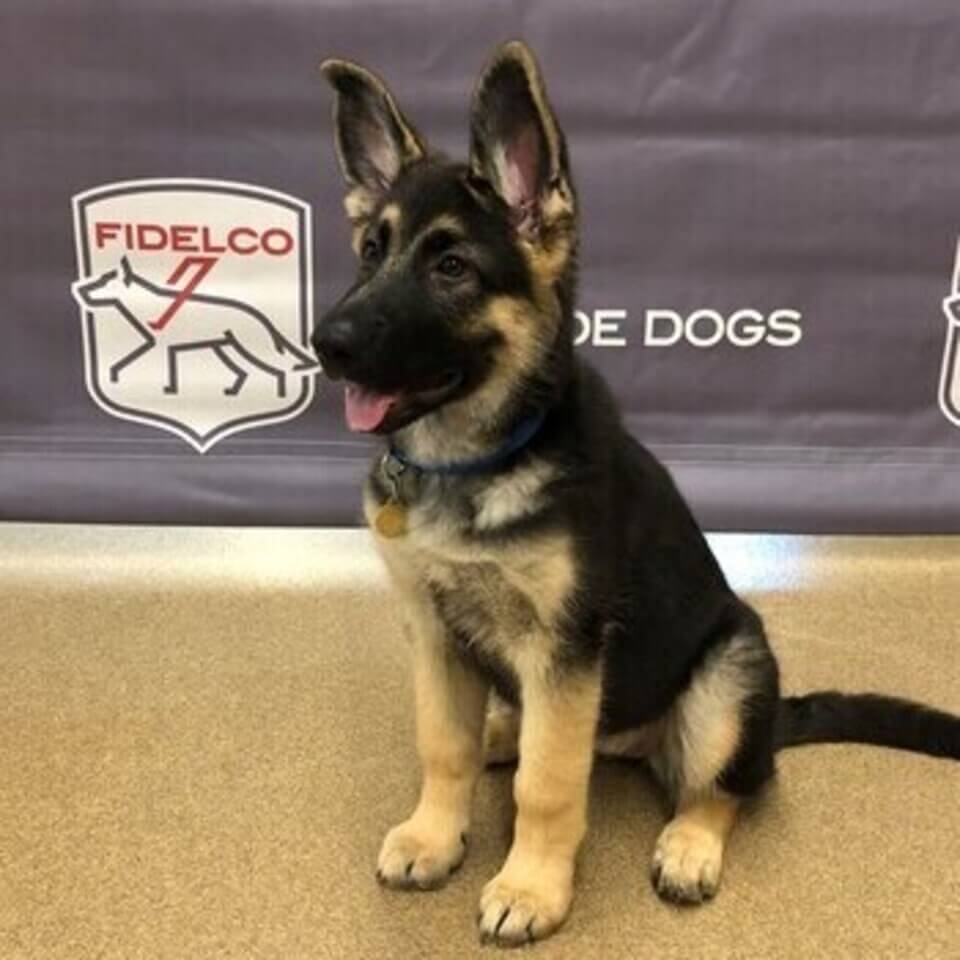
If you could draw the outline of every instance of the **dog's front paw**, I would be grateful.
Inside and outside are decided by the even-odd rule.
[[[382,883],[393,888],[429,890],[442,886],[453,872],[461,865],[466,854],[467,838],[464,832],[438,829],[435,824],[432,828],[426,826],[423,818],[412,818],[389,831],[382,845],[378,860],[377,879]]]
[[[507,866],[485,886],[481,897],[478,923],[482,940],[508,946],[516,946],[546,937],[559,927],[568,913],[572,897],[572,867],[536,869],[531,865],[531,869],[517,869]]]
[[[713,832],[701,826],[678,819],[665,827],[658,840],[652,862],[651,877],[654,887],[661,898],[678,903],[700,903],[713,897],[719,885],[723,853],[723,840]]]

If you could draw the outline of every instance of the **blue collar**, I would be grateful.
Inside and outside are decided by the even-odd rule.
[[[523,419],[518,423],[503,445],[492,453],[472,460],[442,463],[421,463],[405,455],[391,443],[388,455],[404,467],[410,467],[422,472],[443,475],[469,475],[490,472],[503,464],[528,445],[541,428],[546,418],[547,411],[543,410]]]

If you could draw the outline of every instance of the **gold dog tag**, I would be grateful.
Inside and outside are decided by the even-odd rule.
[[[407,531],[407,512],[404,506],[391,500],[382,505],[375,517],[375,524],[377,531],[381,536],[391,539],[405,535]]]

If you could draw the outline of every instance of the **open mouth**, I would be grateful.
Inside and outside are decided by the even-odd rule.
[[[462,382],[463,377],[459,371],[448,370],[429,381],[415,391],[400,391],[393,393],[381,393],[352,382],[345,384],[345,414],[349,430],[356,432],[389,432],[400,428],[433,409],[450,396]]]

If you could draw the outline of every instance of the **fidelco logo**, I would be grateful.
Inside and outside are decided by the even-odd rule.
[[[232,433],[296,417],[312,400],[317,363],[308,344],[312,318],[312,260],[309,206],[298,199],[260,186],[211,180],[169,179],[109,183],[72,198],[79,278],[71,287],[81,312],[86,384],[93,401],[111,415],[173,432],[202,453]]]
[[[954,424],[960,427],[960,241],[958,241],[951,290],[943,302],[943,308],[947,321],[947,334],[941,372],[939,400],[943,414]]]

